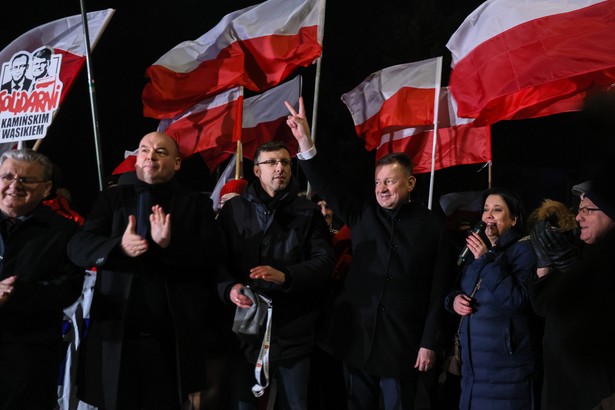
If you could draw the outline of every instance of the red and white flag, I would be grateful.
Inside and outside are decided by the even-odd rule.
[[[29,31],[17,38],[0,52],[0,62],[2,69],[0,76],[0,133],[3,143],[44,138],[55,113],[59,108],[86,61],[86,49],[82,18],[80,14],[44,24]],[[109,9],[87,13],[90,47],[94,48],[114,13],[114,9]]]
[[[439,116],[434,171],[453,166],[486,162],[492,160],[490,126],[474,127],[472,119],[461,118],[456,115],[457,108],[448,88],[443,88],[440,93]],[[413,170],[414,174],[431,172],[432,168],[434,126],[424,126],[404,129],[383,135],[376,153],[377,160],[390,153],[397,152],[404,152],[411,156],[413,164]]]
[[[288,111],[284,104],[286,100],[297,109],[301,93],[302,79],[299,75],[291,80],[261,94],[246,99],[233,97],[237,92],[226,92],[202,102],[193,107],[185,113],[171,120],[162,120],[157,130],[166,133],[177,141],[180,148],[180,156],[185,157],[198,153],[212,172],[223,162],[236,152],[237,141],[241,139],[243,156],[252,160],[258,146],[269,140],[279,140],[284,141],[292,155],[296,155],[298,145],[286,123]],[[131,160],[128,156],[112,173],[116,174],[134,170],[134,160],[131,167]],[[242,111],[237,112],[237,102],[243,100]]]
[[[597,89],[606,89],[615,82],[615,0],[540,0],[528,1],[506,0],[492,0],[484,3],[471,14],[466,19],[450,39],[447,45],[452,54],[452,70],[449,85],[459,105],[459,116],[475,118],[478,125],[490,124],[502,120],[531,118],[579,109],[586,94]]]
[[[146,70],[146,74],[150,81],[144,88],[142,96],[145,116],[162,119],[174,116],[208,96],[214,95],[223,90],[242,85],[250,90],[260,92],[277,85],[290,75],[297,67],[310,65],[321,55],[322,49],[321,19],[324,12],[323,0],[269,0],[262,3],[228,14],[212,29],[196,40],[181,43],[165,54]]]
[[[241,137],[241,123],[243,104],[243,87],[237,87],[207,99],[192,107],[181,115],[173,119],[161,121],[158,130],[164,132],[175,140],[179,146],[180,156],[186,158],[195,153],[205,151],[212,148],[236,143]]]
[[[295,156],[299,146],[286,123],[288,111],[283,101],[287,101],[297,109],[302,85],[302,76],[297,76],[291,80],[259,95],[244,99],[243,104],[242,133],[241,137],[242,145],[242,157],[253,160],[256,149],[265,142],[272,140],[279,140],[284,142],[288,148],[291,156]],[[228,142],[206,150],[199,152],[202,158],[212,172],[218,166],[236,151],[236,143]]]
[[[297,110],[302,88],[302,79],[300,75],[295,78],[261,94],[244,100],[244,107],[242,125],[243,157],[253,160],[257,147],[267,141],[276,140],[284,142],[292,156],[296,155],[298,148],[298,144],[286,122],[288,115],[288,110],[284,104],[286,100]]]
[[[423,126],[433,124],[434,116],[434,105],[436,89],[440,89],[441,57],[431,59],[390,67],[372,74],[350,92],[343,94],[341,98],[351,113],[357,134],[365,140],[365,146],[368,151],[378,147],[383,134],[410,127]]]

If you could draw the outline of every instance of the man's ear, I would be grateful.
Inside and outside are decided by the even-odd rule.
[[[260,177],[260,171],[261,173],[259,166],[255,165],[253,169],[254,175],[258,177]]]
[[[50,196],[52,190],[53,184],[51,181],[46,181],[45,184],[47,184],[46,188],[45,189],[43,198],[46,198]]]
[[[413,190],[416,184],[416,179],[414,175],[408,177],[409,191],[410,193]]]
[[[177,171],[181,168],[181,157],[177,156],[175,160],[175,164],[174,168],[176,172]]]

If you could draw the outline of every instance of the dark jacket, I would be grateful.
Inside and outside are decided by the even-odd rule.
[[[474,296],[473,307],[474,313],[463,318],[461,329],[462,368],[460,409],[512,409],[527,410],[535,408],[532,376],[536,366],[535,344],[532,332],[532,313],[528,297],[528,279],[535,269],[535,256],[528,238],[519,240],[521,235],[511,229],[504,233],[494,248],[476,260],[470,258],[463,271],[460,281],[460,289],[450,293],[446,301],[447,308],[452,311],[453,300],[460,292],[470,296],[479,278],[481,283]]]
[[[334,260],[329,231],[318,207],[307,199],[297,196],[298,190],[293,180],[287,189],[273,200],[263,199],[265,194],[260,185],[260,181],[254,180],[240,197],[236,197],[226,203],[219,214],[218,221],[224,233],[229,254],[228,265],[231,274],[237,282],[251,285],[271,298],[273,302],[272,329],[270,359],[272,363],[299,358],[311,353],[315,344],[315,320],[329,286]],[[285,273],[288,282],[283,286],[260,280],[253,281],[248,278],[250,268],[267,265]],[[243,339],[249,362],[255,363],[260,347],[260,338]],[[222,283],[223,293],[227,298],[232,282]]]
[[[586,409],[593,409],[605,398],[615,393],[615,240],[613,231],[608,237],[596,244],[584,246],[583,259],[566,273],[554,271],[530,284],[530,297],[536,313],[545,318],[545,327],[543,339],[544,362],[543,409],[549,410]]]
[[[448,238],[444,224],[434,213],[413,201],[393,212],[383,209],[372,199],[358,198],[333,177],[321,155],[317,155],[313,158],[299,163],[315,189],[327,202],[331,208],[350,228],[353,260],[341,293],[337,298],[324,332],[324,347],[336,356],[355,367],[377,376],[402,378],[416,374],[414,367],[419,347],[438,350],[444,310],[443,301],[446,292],[450,287],[449,277],[452,271],[451,243]]]
[[[13,275],[17,276],[14,293],[0,308],[0,350],[5,344],[20,345],[25,353],[32,348],[39,356],[32,356],[27,353],[23,356],[40,362],[25,364],[23,368],[31,368],[32,364],[38,366],[39,372],[29,372],[27,377],[46,377],[50,374],[54,374],[53,379],[41,380],[40,384],[48,383],[53,387],[57,385],[57,377],[61,357],[63,309],[71,305],[79,296],[82,288],[84,271],[71,263],[66,252],[66,246],[73,233],[78,229],[78,225],[71,221],[58,215],[45,206],[38,206],[29,217],[18,225],[7,240],[0,239],[3,251],[0,263],[0,280]],[[0,366],[0,380],[16,379],[23,367]],[[46,360],[39,360],[43,351],[47,356]],[[0,408],[4,397],[0,397]],[[49,366],[53,366],[50,372]]]
[[[68,248],[70,258],[77,264],[84,267],[93,266],[97,267],[97,277],[90,314],[91,318],[89,332],[83,346],[83,356],[79,363],[78,392],[80,398],[89,403],[111,409],[115,407],[123,339],[144,331],[173,338],[177,355],[177,365],[182,397],[189,393],[202,390],[205,386],[205,354],[212,337],[211,325],[219,311],[216,285],[217,281],[218,255],[222,252],[210,200],[205,194],[182,189],[173,181],[165,184],[151,186],[157,198],[154,203],[161,202],[165,211],[171,214],[171,243],[165,250],[150,240],[149,251],[136,258],[129,258],[121,252],[119,245],[128,223],[128,215],[137,215],[137,191],[147,184],[122,185],[103,191],[94,206],[82,231],[75,235]],[[146,304],[151,309],[149,314],[139,313],[139,308]]]

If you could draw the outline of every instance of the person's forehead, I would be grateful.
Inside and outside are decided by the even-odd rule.
[[[378,166],[375,171],[375,175],[377,179],[380,178],[394,177],[404,176],[404,170],[402,166],[398,163],[392,163]]]
[[[27,56],[26,56],[23,55],[18,57],[13,60],[13,64],[25,63],[27,60]]]
[[[16,171],[26,171],[30,173],[42,173],[42,167],[39,163],[26,161],[18,161],[11,158],[7,158],[0,167],[0,174],[9,171],[15,172]]]
[[[170,139],[158,134],[151,134],[153,135],[146,136],[142,139],[140,143],[140,147],[148,147],[157,149],[158,148],[165,148],[170,151],[174,144]]]
[[[284,149],[279,149],[281,150],[273,151],[261,152],[259,158],[260,160],[273,159],[290,158],[290,155],[288,151]]]

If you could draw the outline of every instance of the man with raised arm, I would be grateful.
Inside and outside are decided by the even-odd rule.
[[[300,146],[299,162],[315,191],[325,198],[333,211],[351,230],[353,260],[341,293],[336,299],[326,331],[325,348],[343,361],[348,395],[349,410],[378,408],[382,400],[385,409],[413,409],[420,373],[430,370],[435,364],[443,312],[443,298],[448,289],[453,259],[445,226],[437,216],[417,202],[410,200],[416,182],[410,158],[404,154],[391,154],[378,161],[375,170],[375,198],[362,198],[348,188],[348,183],[337,179],[335,174],[329,171],[326,161],[318,154],[311,138],[302,99],[298,113],[286,102],[291,115],[286,120]]]

